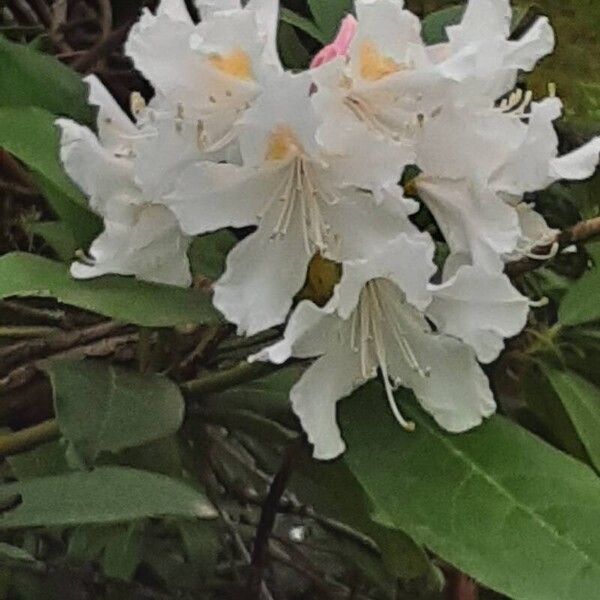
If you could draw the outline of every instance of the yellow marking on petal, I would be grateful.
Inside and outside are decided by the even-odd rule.
[[[267,145],[266,160],[269,161],[284,160],[297,153],[300,149],[300,145],[291,128],[284,126],[280,126],[269,137]]]
[[[239,48],[225,55],[217,54],[212,55],[209,60],[214,67],[223,73],[240,80],[254,80],[251,60],[248,54]]]
[[[360,73],[362,78],[368,81],[378,81],[401,70],[401,66],[392,59],[381,54],[373,42],[368,41],[364,41],[359,50]]]

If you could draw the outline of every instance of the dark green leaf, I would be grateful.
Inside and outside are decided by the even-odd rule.
[[[59,441],[55,441],[38,446],[34,449],[27,452],[14,455],[6,458],[15,477],[20,481],[45,476],[62,474],[69,471],[69,467],[65,457],[65,449]]]
[[[40,222],[30,223],[26,226],[29,234],[40,236],[55,253],[59,260],[66,263],[70,263],[74,258],[75,254],[79,247],[79,245],[71,232],[63,222],[56,221]]]
[[[238,241],[234,234],[227,230],[223,230],[218,232],[196,237],[191,244],[188,254],[190,261],[191,270],[194,277],[198,277],[202,276],[212,280],[218,279],[224,271],[226,258],[229,252]]]
[[[56,117],[47,111],[33,107],[0,107],[0,146],[18,158],[32,171],[37,182],[57,216],[63,221],[79,245],[86,246],[101,230],[101,220],[87,209],[85,198],[64,172],[59,157],[59,133],[54,123]]]
[[[341,420],[348,447],[344,459],[373,503],[373,516],[379,522],[406,532],[444,559],[484,584],[516,600],[591,600],[600,588],[600,539],[595,533],[600,526],[600,481],[592,470],[551,447],[502,417],[494,417],[473,431],[459,436],[443,432],[414,402],[407,393],[398,395],[403,413],[417,424],[416,432],[407,433],[397,424],[386,405],[381,385],[374,383],[364,387],[350,399],[340,404]]]
[[[43,108],[55,114],[69,117],[81,123],[91,125],[94,121],[94,110],[87,104],[88,88],[78,74],[62,64],[53,57],[42,54],[29,47],[11,42],[0,35],[0,105],[16,106],[20,107],[35,106]]]
[[[328,43],[328,38],[317,26],[314,22],[286,8],[281,8],[280,17],[283,22],[299,29],[324,45]]]
[[[426,44],[432,45],[449,41],[446,33],[446,27],[456,25],[461,22],[465,9],[465,5],[459,5],[455,6],[451,6],[429,14],[422,20],[422,37]]]
[[[154,374],[140,374],[103,363],[58,360],[43,363],[42,368],[48,373],[53,387],[55,413],[62,434],[70,444],[77,456],[87,465],[93,464],[99,454],[106,451],[113,453],[167,436],[177,431],[183,422],[184,401],[177,385],[165,378]]]
[[[126,581],[130,581],[141,561],[143,552],[143,523],[138,521],[119,528],[118,532],[110,538],[104,549],[101,563],[104,574],[108,577]]]
[[[71,277],[67,266],[41,257],[23,253],[11,253],[0,258],[0,298],[34,296],[54,298],[61,302],[98,313],[121,321],[148,327],[166,327],[189,324],[214,323],[220,321],[220,316],[212,306],[209,295],[200,291],[138,281],[132,278],[108,276],[92,280],[78,281]]]
[[[563,325],[572,326],[590,322],[600,320],[600,303],[598,300],[600,297],[600,264],[596,263],[592,269],[579,280],[573,284],[565,296],[559,308],[559,320]],[[592,253],[600,251],[600,243],[589,245]]]
[[[560,398],[564,407],[577,431],[582,442],[586,449],[592,463],[596,469],[600,471],[600,389],[577,374],[571,371],[563,371],[553,368],[547,367],[543,370]]]
[[[120,467],[102,467],[90,472],[80,472],[64,475],[34,479],[0,486],[0,501],[22,500],[14,509],[5,510],[0,516],[0,529],[31,527],[47,527],[126,522],[148,517],[177,516],[192,518],[212,518],[217,515],[212,507],[201,493],[180,482],[161,475]]]
[[[307,68],[309,65],[311,57],[306,49],[302,44],[294,28],[286,22],[281,22],[278,31],[278,49],[282,62],[287,69],[296,70]]]
[[[318,27],[325,37],[326,44],[334,38],[344,16],[352,12],[353,5],[352,0],[308,0],[308,4],[312,14]]]

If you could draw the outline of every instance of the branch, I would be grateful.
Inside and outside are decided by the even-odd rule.
[[[543,256],[547,255],[557,243],[560,250],[573,244],[585,242],[597,236],[600,236],[600,217],[596,217],[579,223],[574,226],[559,233],[552,243],[542,246],[536,247],[534,253]],[[517,276],[537,269],[545,265],[551,259],[538,259],[527,257],[518,261],[506,264],[505,271],[508,276]]]
[[[302,439],[299,439],[289,445],[285,453],[280,467],[273,480],[263,506],[256,534],[252,555],[251,567],[248,579],[247,590],[250,598],[260,599],[260,593],[263,576],[269,556],[269,539],[272,533],[281,499],[285,492],[286,488],[302,446]]]
[[[21,430],[11,434],[0,436],[0,456],[4,457],[20,453],[31,449],[43,443],[51,441],[59,437],[60,431],[56,420],[52,419],[26,429]]]

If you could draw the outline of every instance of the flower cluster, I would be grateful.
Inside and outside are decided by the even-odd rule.
[[[470,0],[460,24],[446,28],[449,41],[428,47],[421,38],[421,22],[397,0],[355,0],[355,15],[344,18],[336,41],[319,52],[308,71],[292,74],[281,66],[276,47],[278,0],[197,0],[201,21],[195,25],[181,0],[162,0],[156,14],[146,11],[131,32],[125,50],[156,92],[149,104],[138,94],[132,95],[132,122],[95,78],[90,78],[90,101],[98,107],[98,135],[69,120],[60,120],[63,163],[106,225],[86,257],[71,267],[75,278],[115,273],[186,287],[192,281],[186,253],[192,237],[224,228],[255,228],[229,252],[225,274],[214,284],[214,304],[243,334],[250,335],[287,322],[282,340],[251,358],[280,364],[291,358],[317,358],[291,391],[291,402],[319,458],[331,459],[345,450],[336,421],[336,402],[379,373],[393,413],[403,428],[412,429],[392,396],[396,385],[411,387],[422,406],[447,430],[458,433],[475,426],[495,411],[494,398],[480,364],[496,360],[507,338],[518,334],[526,324],[530,303],[503,274],[506,263],[527,256],[538,246],[551,246],[556,234],[523,197],[560,179],[584,179],[592,174],[599,160],[600,138],[562,157],[552,122],[561,115],[561,101],[554,95],[538,101],[517,86],[517,77],[554,49],[554,33],[546,18],[539,18],[518,40],[510,37],[511,10],[508,0]],[[322,307],[306,299],[294,305],[312,263],[325,259],[340,264],[342,274],[330,299]],[[443,264],[433,261],[437,243],[412,218],[422,204],[432,213],[449,252]],[[402,188],[408,166],[416,175]]]

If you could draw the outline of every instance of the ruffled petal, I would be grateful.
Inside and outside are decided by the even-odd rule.
[[[141,202],[139,190],[134,186],[132,165],[130,160],[115,156],[112,152],[102,147],[94,134],[88,129],[70,120],[60,119],[56,122],[61,131],[61,141],[60,156],[67,173],[88,197],[92,209],[100,215],[106,216],[108,212],[108,205],[112,200],[119,199],[126,203]]]
[[[398,348],[397,340],[389,335],[387,343],[388,366],[390,375],[403,385],[412,389],[423,408],[432,415],[439,425],[450,432],[459,433],[470,429],[481,424],[482,420],[495,412],[496,405],[486,376],[477,362],[474,351],[461,341],[448,336],[431,333],[426,323],[415,311],[410,312],[402,320],[405,337],[420,368],[428,370],[428,376],[420,373],[410,366]]]
[[[299,382],[292,388],[290,396],[293,409],[314,448],[313,456],[320,460],[332,460],[344,452],[345,446],[336,418],[337,401],[351,394],[362,382],[359,360],[359,355],[348,346],[338,345],[335,350],[331,350],[325,355],[317,360],[303,375]]]
[[[237,325],[239,334],[251,335],[279,324],[284,321],[292,305],[293,299],[304,283],[310,258],[305,249],[299,209],[295,208],[287,233],[282,237],[273,237],[273,232],[278,214],[272,210],[267,213],[256,232],[241,241],[228,255],[226,272],[215,285],[214,304],[225,316],[231,322]]]
[[[242,227],[257,224],[262,209],[277,193],[283,176],[278,166],[260,171],[256,169],[226,164],[217,164],[205,162],[198,162],[187,168],[181,176],[173,193],[166,196],[165,202],[173,211],[179,220],[184,231],[193,235],[215,230],[225,227]]]
[[[259,361],[265,361],[280,365],[293,356],[299,358],[309,358],[324,354],[336,338],[339,319],[308,300],[304,300],[296,307],[289,320],[282,340],[262,350],[250,358],[250,362]]]
[[[161,0],[156,12],[157,17],[158,16],[164,15],[175,21],[186,22],[191,23],[192,21],[184,0]]]
[[[441,331],[462,340],[473,348],[481,362],[488,363],[496,359],[504,347],[504,339],[517,335],[525,327],[529,310],[529,300],[515,289],[506,275],[499,273],[493,273],[477,267],[463,266],[458,269],[454,277],[440,285],[432,286],[433,300],[426,313]]]
[[[92,278],[108,274],[132,275],[141,280],[186,287],[191,284],[191,276],[187,254],[190,238],[182,234],[174,217],[167,208],[157,205],[129,206],[129,219],[121,221],[105,220],[105,230],[93,243],[89,252],[91,263],[75,262],[70,269],[74,277],[82,279]]]
[[[583,146],[570,153],[554,159],[550,163],[550,169],[549,176],[554,181],[562,179],[571,180],[582,180],[592,176],[597,168],[600,160],[600,137],[596,137]]]
[[[465,180],[437,179],[418,176],[416,185],[421,197],[433,214],[446,239],[452,253],[470,256],[472,263],[478,264],[491,270],[501,270],[503,266],[502,256],[515,250],[520,234],[518,215],[514,208],[504,202],[489,190]]]
[[[202,20],[207,20],[214,14],[217,12],[229,10],[238,10],[242,8],[240,0],[195,0],[195,4]]]
[[[132,139],[138,132],[137,128],[96,75],[90,75],[83,79],[89,86],[89,104],[99,107],[97,119],[99,138],[103,146],[113,151],[127,150],[131,145]]]
[[[329,310],[336,310],[343,319],[348,319],[358,304],[360,294],[365,284],[373,279],[382,278],[390,279],[399,287],[411,304],[420,308],[425,308],[431,300],[431,295],[428,289],[428,282],[436,270],[433,260],[434,245],[428,234],[414,234],[400,233],[396,238],[379,249],[378,254],[373,254],[364,260],[351,261],[344,264],[343,273],[340,283],[336,287],[332,298],[325,308]]]

